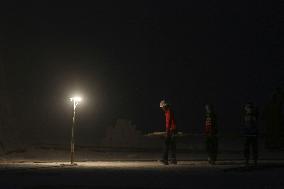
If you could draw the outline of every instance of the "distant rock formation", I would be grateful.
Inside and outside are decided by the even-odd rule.
[[[153,145],[153,140],[148,138],[144,137],[140,131],[136,129],[136,126],[132,124],[130,120],[122,119],[118,119],[115,125],[111,127],[107,128],[105,137],[102,141],[102,146],[109,147],[118,147],[135,148],[152,147],[156,146],[154,145],[156,140],[154,140],[154,144]]]
[[[103,144],[103,146],[114,147],[131,147],[138,146],[140,139],[141,141],[142,136],[141,132],[137,130],[136,129],[135,125],[133,125],[132,126],[131,121],[123,119],[118,119],[114,127],[111,127],[107,128],[106,133],[106,135],[102,142]]]

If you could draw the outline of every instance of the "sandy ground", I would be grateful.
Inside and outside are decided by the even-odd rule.
[[[13,163],[0,163],[0,188],[7,189],[16,188],[34,188],[45,189],[49,188],[54,189],[77,188],[227,188],[284,188],[284,182],[283,178],[284,172],[284,161],[266,161],[262,160],[256,168],[252,166],[248,168],[244,167],[241,161],[219,161],[216,166],[208,165],[206,161],[180,161],[178,165],[174,165],[164,166],[155,161],[106,161],[84,162],[79,162],[76,166],[72,166],[67,162],[33,163],[35,162]]]
[[[207,155],[204,153],[198,153],[188,152],[178,153],[178,165],[163,166],[156,161],[161,158],[161,152],[133,151],[124,152],[114,151],[114,152],[86,150],[82,149],[77,150],[75,154],[76,166],[72,166],[68,163],[70,156],[68,149],[64,150],[48,149],[30,149],[23,152],[7,154],[0,156],[0,189],[18,189],[27,188],[38,189],[93,188],[162,188],[227,188],[263,188],[267,189],[272,188],[284,188],[284,181],[282,178],[284,174],[284,153],[280,151],[275,152],[271,151],[261,152],[259,166],[246,168],[243,164],[243,155],[241,152],[237,153],[219,153],[217,165],[212,166],[207,163]]]
[[[162,150],[152,151],[130,151],[102,151],[95,149],[94,150],[88,149],[75,149],[75,157],[76,161],[115,161],[119,160],[126,161],[151,161],[160,159],[162,156]],[[27,161],[38,162],[48,162],[69,161],[70,157],[70,153],[69,148],[63,149],[47,149],[29,148],[28,150],[11,153],[0,155],[0,162],[23,162]],[[191,152],[182,152],[178,151],[177,156],[178,160],[190,160],[188,161],[197,160],[207,160],[207,156],[205,152],[201,153]],[[259,151],[259,159],[264,160],[284,160],[284,150],[280,151]],[[233,153],[219,152],[218,159],[223,161],[226,160],[240,160],[244,159],[242,151],[238,151]]]

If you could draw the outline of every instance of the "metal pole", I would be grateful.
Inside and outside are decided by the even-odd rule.
[[[74,162],[74,130],[76,122],[75,117],[76,119],[76,103],[74,100],[73,104],[74,102],[73,116],[73,120],[71,132],[71,158],[70,156],[71,160],[71,164],[75,163]]]

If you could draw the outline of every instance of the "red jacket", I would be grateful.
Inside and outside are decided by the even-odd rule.
[[[214,114],[207,114],[205,117],[205,135],[209,136],[214,135],[218,134],[217,133],[216,117]]]
[[[166,132],[168,133],[172,133],[176,132],[176,125],[173,111],[172,110],[168,108],[165,112],[166,128]]]

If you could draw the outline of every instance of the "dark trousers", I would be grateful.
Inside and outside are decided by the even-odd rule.
[[[213,136],[215,135],[211,136],[206,136],[206,148],[208,156],[209,159],[214,162],[217,160],[218,148],[218,140],[217,136]]]
[[[250,151],[252,150],[250,150],[252,147],[253,158],[256,162],[258,158],[258,140],[257,136],[246,136],[245,138],[244,151],[244,155],[247,161],[248,160],[250,159]]]
[[[170,150],[171,152],[171,159],[176,160],[176,140],[174,136],[167,136],[165,140],[165,147],[163,155],[163,159],[166,160],[168,160],[168,156]]]

